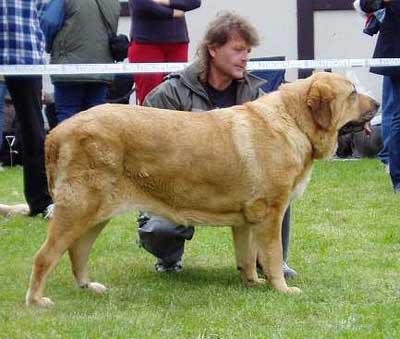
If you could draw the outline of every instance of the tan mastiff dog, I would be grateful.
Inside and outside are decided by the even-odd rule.
[[[299,288],[287,286],[282,270],[281,225],[284,212],[295,192],[301,189],[309,176],[314,159],[328,158],[336,149],[338,130],[349,121],[364,123],[372,118],[379,106],[374,100],[357,92],[353,83],[339,74],[317,73],[306,79],[283,85],[277,91],[246,104],[200,114],[126,105],[101,105],[81,113],[62,123],[51,132],[46,141],[46,163],[50,192],[55,203],[54,218],[50,221],[47,238],[35,257],[30,285],[26,298],[27,304],[46,306],[53,304],[49,298],[42,296],[48,276],[64,252],[68,250],[77,285],[102,293],[106,287],[89,279],[87,261],[94,241],[110,218],[129,209],[149,211],[185,225],[232,225],[237,264],[243,283],[248,286],[263,282],[257,277],[256,262],[257,256],[272,287],[286,293],[299,292]]]

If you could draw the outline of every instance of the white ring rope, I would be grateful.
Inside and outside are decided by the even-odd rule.
[[[180,71],[189,64],[185,63],[116,63],[112,64],[56,64],[34,65],[0,65],[0,75],[65,75],[88,74],[104,74],[165,73]],[[383,58],[379,59],[331,59],[309,60],[266,61],[249,61],[247,65],[247,70],[266,70],[289,69],[320,69],[341,68],[345,69],[359,67],[387,67],[400,66],[400,58]]]

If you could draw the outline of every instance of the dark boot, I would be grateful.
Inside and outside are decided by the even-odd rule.
[[[182,258],[184,251],[184,244],[186,240],[190,240],[193,236],[194,232],[194,228],[181,225],[177,225],[168,220],[168,219],[145,212],[141,212],[137,220],[139,225],[138,231],[139,235],[139,244],[150,253],[157,257],[155,268],[157,272],[177,272],[183,270]]]

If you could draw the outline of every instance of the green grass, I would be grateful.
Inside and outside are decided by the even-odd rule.
[[[303,197],[294,204],[290,264],[302,275],[291,283],[303,289],[304,293],[296,296],[278,293],[267,286],[253,289],[242,288],[235,266],[230,230],[226,228],[197,228],[194,240],[187,243],[184,271],[178,274],[159,274],[153,271],[154,258],[136,245],[136,226],[134,213],[115,218],[104,231],[97,241],[90,260],[91,274],[94,280],[105,284],[109,289],[105,295],[101,296],[75,289],[67,256],[63,258],[49,279],[46,293],[57,305],[50,309],[27,308],[24,304],[24,296],[27,289],[33,255],[45,238],[46,224],[41,218],[17,217],[10,219],[0,218],[0,338],[283,338],[400,338],[400,246],[399,197],[393,194],[388,176],[384,173],[383,166],[375,160],[340,162],[317,162],[312,180]],[[0,173],[0,202],[23,202],[21,168],[12,168]]]

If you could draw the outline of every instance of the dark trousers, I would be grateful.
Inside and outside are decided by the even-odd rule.
[[[44,147],[45,133],[43,119],[41,109],[42,81],[42,76],[7,76],[5,78],[7,87],[13,102],[15,109],[17,118],[20,125],[23,154],[24,194],[30,209],[31,216],[42,212],[52,202],[48,192],[47,181],[44,163]]]
[[[382,124],[381,122],[382,130],[383,148],[378,155],[380,159],[385,165],[389,165],[389,149],[390,131],[392,120],[394,108],[393,86],[391,80],[389,76],[383,76],[382,101]]]
[[[106,83],[84,82],[73,82],[69,83],[59,82],[54,85],[54,95],[56,115],[58,123],[63,121],[82,111],[86,110],[94,106],[106,103],[106,98],[108,89],[108,85]]]
[[[393,186],[395,190],[400,190],[400,77],[390,77],[391,83],[393,90],[392,94],[393,96],[393,100],[392,109],[393,107],[392,118],[390,127],[389,146],[389,163],[390,173],[392,181]]]
[[[188,43],[141,43],[132,41],[129,48],[128,53],[129,61],[133,63],[152,62],[156,63],[163,62],[188,62]],[[136,85],[136,96],[138,104],[143,105],[146,95],[153,89],[162,82],[166,74],[164,73],[136,73],[134,77]]]

